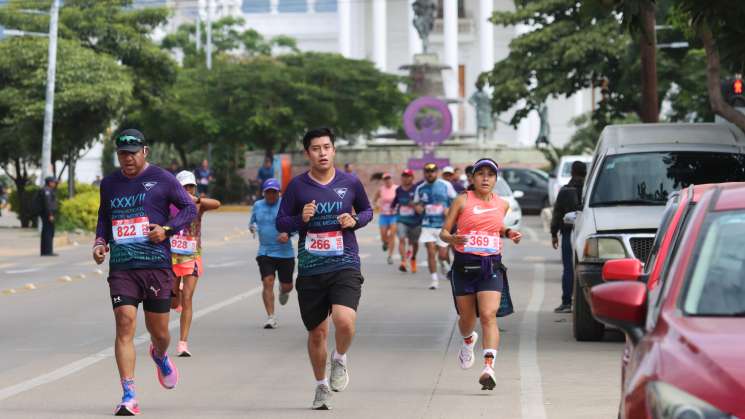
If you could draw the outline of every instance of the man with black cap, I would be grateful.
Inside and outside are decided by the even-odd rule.
[[[40,214],[42,224],[40,252],[41,256],[58,256],[53,251],[53,244],[55,232],[55,221],[58,209],[58,205],[55,192],[58,184],[56,177],[49,177],[45,178],[45,187],[39,192]]]
[[[553,311],[557,313],[572,313],[573,265],[571,237],[572,226],[564,224],[563,219],[565,214],[579,209],[582,199],[582,190],[586,175],[587,168],[585,162],[575,161],[571,167],[571,180],[559,190],[554,206],[551,226],[552,244],[554,249],[558,249],[559,245],[558,233],[561,232],[561,245],[563,269],[562,280],[562,303]]]
[[[115,139],[117,157],[121,168],[102,180],[100,191],[100,202],[93,258],[100,265],[105,259],[106,253],[110,252],[108,284],[116,322],[115,356],[123,390],[122,401],[114,408],[115,415],[132,415],[140,413],[134,387],[135,356],[134,338],[139,304],[143,303],[146,325],[151,337],[149,353],[156,365],[157,378],[163,388],[172,389],[178,384],[179,372],[167,352],[170,341],[168,325],[172,290],[174,284],[169,237],[189,226],[197,214],[197,209],[192,199],[174,176],[162,168],[146,163],[149,152],[143,133],[134,129],[127,129],[118,134]],[[180,210],[169,220],[171,205]]]

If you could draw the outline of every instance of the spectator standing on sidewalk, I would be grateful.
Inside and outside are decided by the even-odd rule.
[[[271,156],[266,156],[264,160],[263,166],[259,168],[258,173],[257,179],[260,185],[264,185],[267,180],[274,178],[273,159]]]
[[[45,180],[45,185],[43,189],[39,191],[40,215],[42,223],[41,240],[40,252],[41,256],[58,256],[53,251],[53,244],[55,232],[55,221],[58,209],[58,205],[55,192],[58,183],[56,177],[47,177]]]
[[[200,167],[195,170],[195,176],[198,182],[197,189],[198,195],[203,197],[208,195],[209,188],[209,184],[213,179],[212,171],[210,169],[208,160],[204,159],[202,162]]]
[[[552,244],[554,249],[558,249],[559,245],[558,233],[561,233],[561,245],[563,269],[562,278],[562,303],[553,311],[557,313],[572,313],[573,267],[571,237],[572,226],[564,224],[563,219],[566,213],[579,210],[582,199],[582,191],[587,171],[586,164],[576,160],[571,166],[571,180],[560,189],[554,205],[551,226]]]

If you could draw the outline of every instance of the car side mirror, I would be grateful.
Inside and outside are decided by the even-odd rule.
[[[577,211],[572,211],[574,212],[569,212],[564,215],[563,219],[563,223],[568,226],[574,226],[577,217],[579,212]]]
[[[602,279],[605,281],[638,281],[641,279],[643,272],[643,265],[640,260],[632,258],[622,259],[610,260],[605,263],[602,269]]]
[[[525,195],[525,193],[524,192],[520,190],[515,190],[517,191],[513,191],[513,196],[517,199],[523,198]]]
[[[641,282],[623,281],[601,284],[591,288],[591,308],[593,316],[599,321],[610,326],[622,330],[634,343],[638,343],[645,333],[643,327],[646,317],[647,289],[646,284]]]

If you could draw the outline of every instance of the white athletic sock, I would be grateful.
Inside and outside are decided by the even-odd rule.
[[[498,351],[495,349],[484,349],[483,353],[484,357],[486,357],[490,355],[492,358],[496,358]]]
[[[329,385],[328,380],[329,379],[325,378],[324,379],[316,381],[317,385],[323,385],[327,386]]]
[[[433,273],[431,275],[433,281],[439,281],[439,277],[437,272]]]
[[[346,354],[340,354],[335,351],[334,350],[333,356],[333,360],[341,362],[342,364],[346,364],[346,360],[347,360]]]

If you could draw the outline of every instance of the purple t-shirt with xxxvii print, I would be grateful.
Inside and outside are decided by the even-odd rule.
[[[96,235],[96,243],[110,245],[110,270],[118,270],[171,268],[170,241],[167,239],[160,243],[152,243],[147,237],[149,224],[171,227],[173,232],[177,232],[189,225],[197,214],[196,207],[184,189],[172,174],[154,165],[149,165],[144,171],[134,178],[128,178],[118,171],[104,178],[100,187],[100,202]],[[170,208],[171,204],[180,210],[175,217],[170,218]]]
[[[277,217],[276,226],[278,231],[288,233],[299,231],[298,252],[298,272],[300,276],[309,276],[349,269],[360,269],[359,249],[353,228],[342,230],[337,218],[342,213],[356,214],[359,219],[355,229],[363,227],[371,221],[373,212],[364,188],[359,179],[337,170],[334,179],[326,185],[322,185],[311,178],[307,172],[292,179],[283,195]],[[316,213],[307,224],[302,221],[303,206],[316,200]]]

